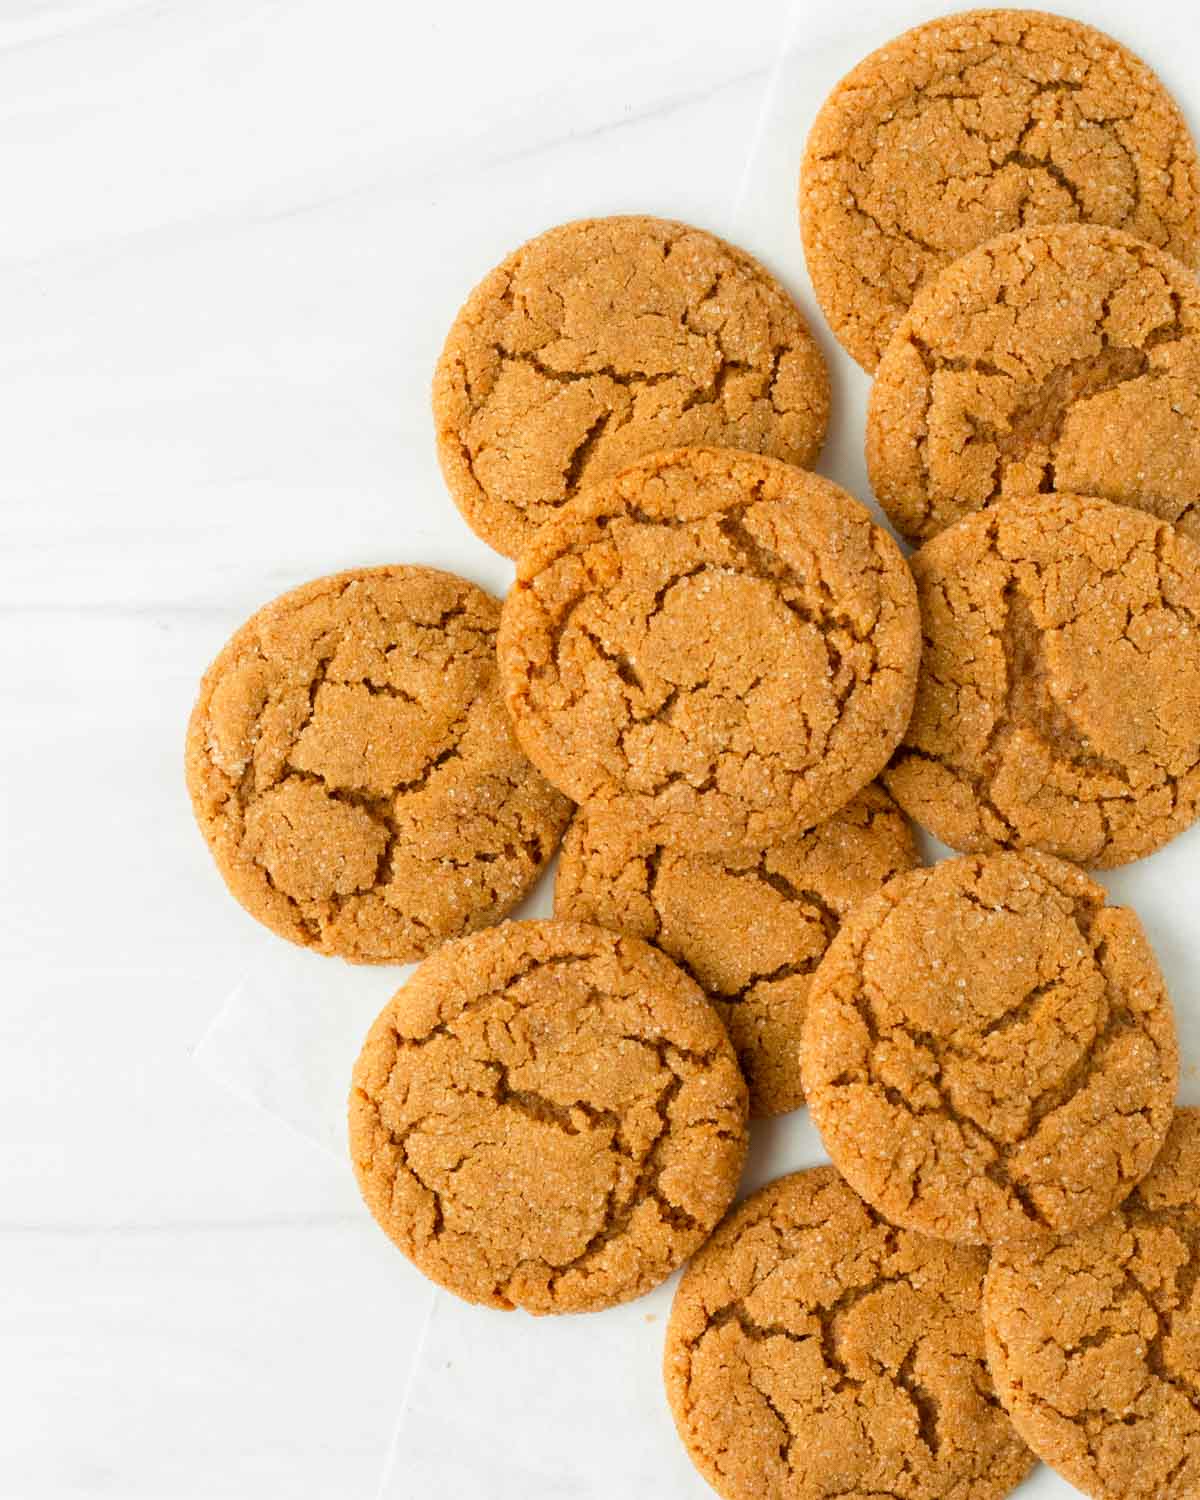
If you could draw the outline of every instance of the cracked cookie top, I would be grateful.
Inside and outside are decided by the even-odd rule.
[[[844,347],[868,372],[874,369],[918,290],[952,262],[986,240],[1027,226],[1081,222],[1120,228],[1194,266],[1200,254],[1200,168],[1185,120],[1155,75],[1125,47],[1092,28],[1061,17],[1024,10],[978,10],[935,20],[906,33],[865,59],[835,88],[812,125],[801,170],[800,216],[807,263],[819,303]]]
[[[1195,1500],[1200,1494],[1200,1110],[1178,1110],[1166,1144],[1151,1173],[1116,1212],[1086,1232],[1045,1248],[997,1251],[985,1281],[984,1316],[989,1364],[999,1393],[1022,1437],[1071,1483],[1096,1500]]]
[[[1001,1243],[1067,1233],[1093,1223],[1124,1198],[1149,1170],[1170,1126],[1179,1060],[1172,1009],[1157,963],[1133,911],[1105,905],[1105,892],[1079,869],[1040,853],[962,857],[897,877],[853,912],[830,947],[813,981],[803,1039],[803,1080],[811,1113],[830,1155],[853,1187],[893,1222],[962,1243]]]
[[[1033,846],[1088,865],[1110,867],[1150,853],[1195,821],[1200,805],[1200,546],[1148,515],[1098,500],[1062,494],[1015,498],[964,520],[929,543],[913,559],[925,640],[915,706],[903,743],[883,779],[905,810],[950,846],[966,851]]]
[[[523,557],[503,612],[498,650],[506,701],[522,745],[551,781],[578,801],[619,801],[650,838],[684,851],[759,848],[813,826],[846,804],[884,765],[909,719],[919,653],[919,621],[912,578],[895,544],[858,503],[829,481],[769,458],[728,450],[701,448],[656,454],[591,488],[541,531]]]
[[[422,956],[443,939],[500,919],[527,893],[550,858],[570,814],[570,804],[531,767],[512,735],[502,703],[495,655],[500,603],[460,577],[422,567],[381,567],[334,575],[303,586],[268,604],[235,634],[206,674],[189,725],[186,753],[187,779],[197,820],[229,888],[251,915],[294,943],[359,962],[406,961]]]
[[[713,444],[762,452],[804,467],[815,461],[824,437],[829,411],[829,380],[822,356],[797,308],[779,284],[749,255],[710,234],[676,222],[641,215],[576,221],[548,230],[513,253],[475,289],[450,331],[435,374],[433,400],[440,463],[452,496],[473,530],[499,551],[516,558],[534,532],[585,484],[598,480],[652,451],[684,444]]]
[[[749,854],[691,855],[648,840],[620,809],[593,804],[578,810],[565,836],[557,871],[555,915],[591,922],[654,942],[703,987],[726,1025],[748,1084],[752,1114],[762,1117],[791,1111],[804,1102],[800,1076],[800,1037],[812,974],[849,909],[893,876],[918,864],[911,828],[888,794],[874,782],[831,818],[802,835]]]
[[[926,541],[960,518],[1010,495],[1058,491],[1092,494],[1149,512],[1200,538],[1200,283],[1181,262],[1118,231],[1085,225],[1026,230],[982,245],[943,272],[917,297],[880,362],[868,409],[866,456],[874,492],[898,530],[912,541]]]
[[[826,1500],[834,1495],[864,1500],[1000,1500],[1031,1470],[1033,1458],[1001,1409],[986,1368],[979,1302],[987,1255],[977,1249],[951,1245],[886,1223],[828,1166],[778,1179],[737,1208],[688,1267],[677,1291],[667,1332],[663,1374],[677,1429],[697,1469],[725,1500]]]
[[[595,1310],[639,1296],[663,1280],[707,1238],[733,1197],[746,1150],[746,1090],[720,1020],[692,981],[648,944],[576,922],[512,922],[448,945],[425,962],[376,1019],[356,1065],[350,1102],[350,1148],[361,1191],[380,1226],[426,1275],[469,1301],[542,1313]]]

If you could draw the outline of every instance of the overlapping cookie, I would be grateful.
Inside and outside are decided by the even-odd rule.
[[[464,579],[426,567],[381,567],[337,574],[294,590],[261,609],[235,634],[205,675],[188,730],[186,773],[197,821],[230,890],[253,916],[293,943],[358,962],[411,961],[447,939],[500,919],[526,895],[549,860],[570,814],[570,803],[539,776],[515,742],[500,697],[495,651],[500,604]]]
[[[1149,68],[1124,46],[1094,28],[1061,16],[1023,9],[985,9],[937,18],[899,36],[858,64],[824,102],[810,133],[801,170],[800,214],[807,265],[822,309],[843,346],[868,372],[875,369],[914,297],[945,267],[996,235],[1042,224],[1083,223],[1117,227],[1195,267],[1200,256],[1200,164],[1181,111]]]
[[[699,228],[647,216],[617,216],[560,224],[518,249],[479,284],[449,332],[435,376],[433,400],[439,458],[451,494],[471,527],[496,549],[516,558],[543,524],[586,485],[604,478],[654,450],[707,443],[750,450],[806,467],[816,459],[826,430],[830,384],[822,355],[799,311],[783,288],[749,255]]]

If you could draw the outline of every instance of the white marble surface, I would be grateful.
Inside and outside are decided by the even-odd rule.
[[[533,1441],[555,1428],[509,1402],[488,1423],[525,1455],[507,1480],[464,1466],[474,1387],[534,1325],[482,1316],[463,1332],[417,1276],[368,1221],[339,1157],[315,1148],[343,1060],[310,1052],[303,1099],[210,1031],[202,1070],[191,1057],[223,1002],[272,969],[280,948],[227,898],[190,823],[180,769],[182,730],[199,671],[247,612],[282,588],[340,566],[398,559],[444,564],[501,591],[512,570],[460,525],[436,474],[427,407],[428,376],[448,320],[475,278],[533,230],[576,214],[634,209],[679,216],[738,237],[806,295],[789,200],[801,135],[821,92],[861,54],[918,15],[890,0],[796,6],[795,44],[765,117],[766,87],[791,18],[786,0],[744,0],[734,9],[689,1],[409,5],[377,0],[1,0],[0,167],[6,213],[0,249],[0,393],[4,457],[0,533],[0,1403],[0,1496],[5,1500],[336,1500],[641,1494],[636,1442],[624,1471],[586,1486]],[[1188,1014],[1198,1012],[1200,834],[1110,882],[1143,911]],[[1191,0],[1143,0],[1134,13],[1099,0],[1076,8],[1139,45],[1193,107],[1200,52]],[[838,360],[840,413],[824,468],[861,491],[856,431],[863,384]],[[343,1035],[372,1007],[369,982],[355,978],[334,986]],[[767,1131],[755,1150],[760,1177],[807,1149],[801,1125],[789,1144]],[[431,1364],[443,1330],[469,1344],[464,1367]],[[301,1020],[275,1009],[283,1055],[303,1053]],[[702,1493],[678,1453],[663,1497]],[[558,1431],[580,1419],[564,1383]],[[629,1391],[657,1401],[644,1369]],[[554,1364],[554,1332],[534,1347]]]
[[[279,945],[229,901],[191,824],[181,777],[182,732],[198,674],[240,618],[284,587],[342,565],[401,559],[448,565],[499,591],[511,570],[460,524],[437,475],[426,400],[431,367],[448,321],[471,283],[514,244],[560,217],[633,208],[726,226],[787,12],[782,0],[745,0],[733,30],[725,7],[609,0],[601,7],[370,0],[4,0],[0,5],[0,168],[6,223],[0,242],[0,430],[4,431],[0,545],[0,1490],[3,1500],[370,1500],[377,1494],[419,1331],[410,1313],[427,1288],[365,1217],[346,1168],[210,1079],[189,1056],[228,992]]]

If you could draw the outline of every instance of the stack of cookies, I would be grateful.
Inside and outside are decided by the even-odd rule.
[[[875,375],[866,438],[871,484],[912,559],[858,501],[812,471],[829,420],[829,376],[809,328],[783,289],[745,252],[688,225],[640,216],[577,221],[534,238],[481,281],[452,326],[433,382],[438,451],[449,490],[470,527],[518,565],[504,605],[459,577],[411,565],[322,578],[266,606],[235,635],[205,676],[187,737],[188,780],[201,829],[234,896],[281,937],[359,963],[426,960],[369,1031],[349,1101],[351,1156],[368,1207],[423,1272],[470,1301],[543,1313],[597,1310],[648,1292],[687,1260],[667,1335],[665,1382],[680,1434],[699,1470],[728,1500],[1000,1500],[1041,1455],[1089,1494],[1111,1500],[1200,1498],[1200,1113],[1175,1108],[1179,1063],[1170,999],[1138,921],[1082,872],[1150,854],[1200,814],[1200,241],[1200,166],[1179,110],[1144,64],[1095,30],[1035,12],[983,11],[921,26],[862,63],[828,98],[811,133],[800,182],[803,241],[819,303],[848,352]],[[781,1114],[807,1103],[834,1165],[777,1181],[731,1212],[754,1116]],[[506,922],[561,844],[553,921]],[[962,856],[921,868],[907,813]]]

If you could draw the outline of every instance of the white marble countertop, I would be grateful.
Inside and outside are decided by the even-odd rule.
[[[191,1055],[228,993],[278,945],[230,902],[191,823],[181,773],[182,734],[198,675],[236,623],[281,589],[341,566],[406,559],[447,566],[501,592],[512,570],[459,523],[437,473],[426,392],[447,322],[475,280],[529,233],[575,215],[633,210],[673,215],[740,238],[802,292],[798,240],[744,205],[771,70],[795,18],[788,0],[742,0],[734,9],[686,0],[420,5],[371,0],[6,0],[0,8],[0,170],[6,214],[0,253],[0,409],[3,413],[0,603],[0,1500],[336,1500],[489,1494],[455,1482],[453,1456],[431,1437],[406,1491],[389,1456],[421,1331],[411,1313],[425,1286],[364,1215],[347,1167],[196,1067]],[[1145,0],[1122,28],[1115,0],[1077,7],[1140,44],[1186,95],[1200,59],[1189,1]],[[848,0],[834,8],[800,3],[796,37],[846,64],[919,15],[888,0]],[[1182,972],[1200,941],[1171,922],[1200,854],[1194,833],[1143,881],[1152,934]],[[470,1433],[469,1413],[446,1429],[446,1446]],[[858,439],[844,420],[834,437],[848,455]],[[799,158],[800,139],[776,144],[782,162]]]

